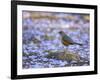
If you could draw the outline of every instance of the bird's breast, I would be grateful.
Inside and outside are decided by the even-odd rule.
[[[62,39],[62,43],[67,46],[71,44],[70,42],[63,40]]]

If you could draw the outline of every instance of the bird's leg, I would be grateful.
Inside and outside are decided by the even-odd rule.
[[[68,52],[68,46],[65,46],[65,48]]]
[[[64,51],[68,51],[68,46],[63,46],[64,50]]]
[[[65,46],[63,46],[64,51],[65,50]]]

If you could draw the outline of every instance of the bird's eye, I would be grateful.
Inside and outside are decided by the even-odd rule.
[[[59,33],[61,34],[63,32],[60,31]]]

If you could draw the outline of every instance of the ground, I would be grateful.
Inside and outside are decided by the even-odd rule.
[[[89,14],[80,14],[68,13],[64,13],[42,12],[34,12],[23,11],[23,29],[22,33],[23,37],[23,43],[22,50],[23,48],[22,59],[22,65],[24,69],[33,68],[50,68],[59,67],[76,66],[88,66],[90,61],[90,52],[89,35],[90,37],[89,30],[90,26],[89,22]],[[84,44],[82,46],[78,45],[74,45],[64,46],[61,42],[61,36],[59,35],[59,31],[63,31],[76,42]],[[65,53],[72,54],[77,54],[80,58],[80,60],[76,60],[71,56],[70,56]],[[70,58],[67,57],[69,56]],[[66,49],[66,53],[65,51]],[[63,54],[65,55],[62,55]],[[72,60],[69,60],[70,59]]]

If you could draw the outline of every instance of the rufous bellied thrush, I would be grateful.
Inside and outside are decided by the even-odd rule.
[[[60,31],[59,34],[61,35],[62,39],[62,44],[66,46],[71,45],[77,44],[78,45],[82,46],[82,44],[80,43],[74,42],[68,35],[67,37],[67,33],[66,35],[63,31]]]

